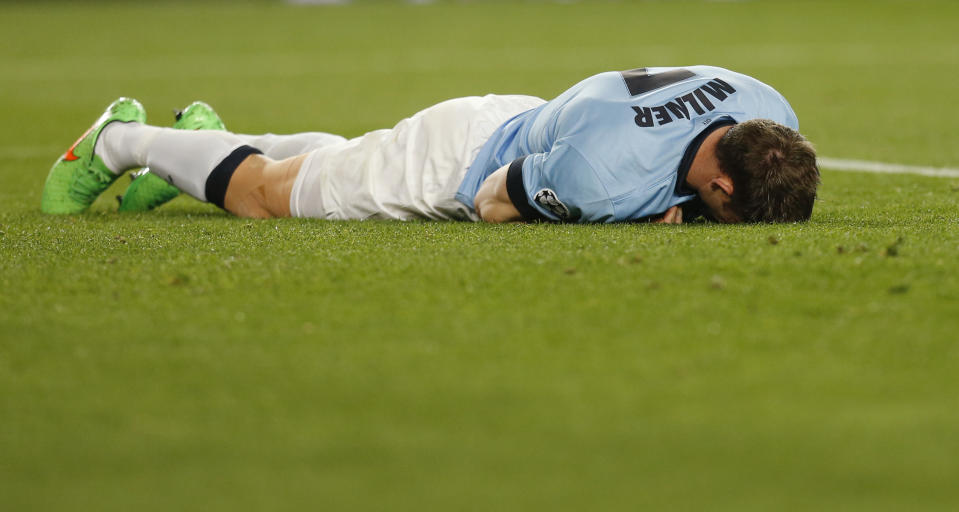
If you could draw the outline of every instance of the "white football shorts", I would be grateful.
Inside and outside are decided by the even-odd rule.
[[[515,95],[488,95],[453,99],[437,104],[401,121],[393,128],[374,131],[353,139],[335,142],[310,151],[299,171],[292,190],[290,203],[292,216],[328,219],[420,219],[477,221],[479,217],[469,208],[455,199],[455,194],[467,170],[483,145],[500,125],[517,114],[543,104],[544,100],[536,97]]]

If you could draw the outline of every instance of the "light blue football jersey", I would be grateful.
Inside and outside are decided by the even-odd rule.
[[[544,105],[515,116],[499,127],[481,149],[458,189],[457,199],[472,209],[474,198],[484,180],[496,170],[510,163],[506,185],[511,199],[526,220],[547,220],[573,222],[613,222],[634,220],[663,213],[671,207],[697,198],[685,185],[685,176],[700,144],[707,134],[720,126],[758,118],[768,119],[798,130],[798,119],[784,97],[768,85],[745,75],[709,65],[677,68],[658,67],[603,73],[587,78]]]

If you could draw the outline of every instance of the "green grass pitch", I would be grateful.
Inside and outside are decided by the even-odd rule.
[[[590,73],[652,65],[715,64],[754,75],[781,90],[796,109],[804,132],[825,156],[933,166],[959,166],[954,115],[959,111],[959,6],[952,1],[860,1],[838,2],[471,2],[416,5],[370,2],[319,8],[260,2],[8,2],[1,4],[0,124],[0,510],[906,510],[956,510],[959,502],[959,179],[824,171],[818,207],[808,225],[593,226],[241,220],[184,197],[149,215],[115,214],[125,177],[81,216],[52,217],[39,214],[40,191],[49,166],[115,96],[141,98],[155,124],[172,124],[171,110],[200,98],[212,103],[235,132],[328,130],[350,136],[386,126],[441,99],[472,94],[525,93],[551,97]]]

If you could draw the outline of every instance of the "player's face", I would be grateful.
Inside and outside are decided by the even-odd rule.
[[[729,195],[718,194],[701,194],[700,196],[705,206],[705,215],[713,221],[724,223],[738,223],[742,220],[735,214],[730,206]]]

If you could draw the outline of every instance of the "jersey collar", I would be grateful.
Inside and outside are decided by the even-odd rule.
[[[684,153],[677,171],[677,179],[675,187],[675,193],[679,196],[684,196],[695,195],[696,191],[692,189],[687,185],[686,181],[690,168],[699,149],[706,138],[713,132],[720,128],[736,124],[735,120],[728,116],[723,116],[715,120],[694,138],[686,149]]]

